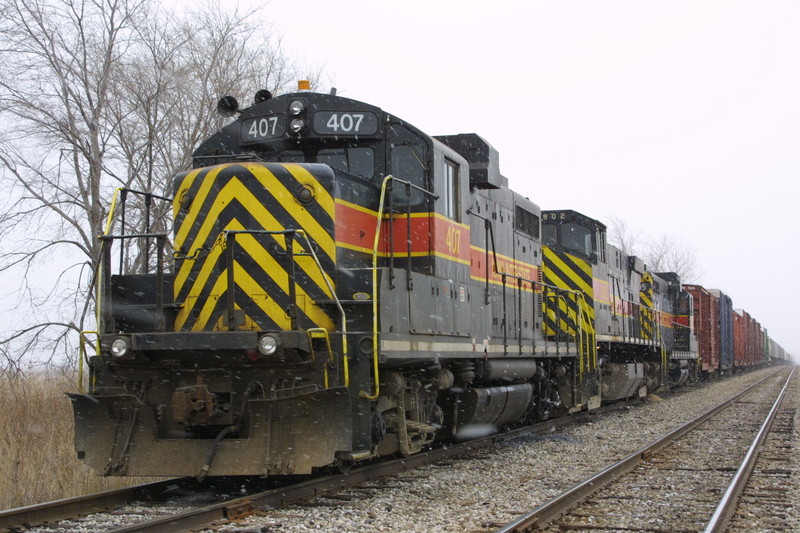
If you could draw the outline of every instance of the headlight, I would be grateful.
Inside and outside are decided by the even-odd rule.
[[[267,356],[271,355],[275,353],[279,345],[278,340],[274,336],[270,335],[264,335],[259,339],[258,344],[258,349],[262,354]]]
[[[127,338],[120,337],[113,340],[110,349],[112,356],[119,358],[126,356],[130,351],[130,349]]]
[[[289,110],[291,114],[296,116],[303,112],[305,106],[303,102],[299,100],[293,100],[289,106]]]
[[[290,130],[294,133],[298,133],[304,128],[305,124],[305,123],[302,119],[296,118],[298,119],[293,119],[290,124]]]

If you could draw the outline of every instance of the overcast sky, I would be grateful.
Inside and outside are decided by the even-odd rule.
[[[797,303],[800,299],[800,240],[798,236],[797,178],[800,174],[800,1],[584,1],[580,2],[364,1],[270,0],[263,12],[282,34],[285,50],[304,62],[322,66],[341,95],[369,102],[410,122],[432,135],[475,132],[487,139],[500,152],[500,166],[510,185],[545,209],[571,208],[606,222],[612,214],[649,236],[669,235],[694,247],[703,273],[700,284],[728,292],[737,308],[745,308],[787,349],[800,356]]]

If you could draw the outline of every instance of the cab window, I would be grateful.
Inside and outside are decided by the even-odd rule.
[[[316,162],[326,164],[337,170],[343,171],[351,175],[368,179],[372,177],[374,172],[374,157],[372,148],[368,147],[345,147],[341,148],[322,149],[317,153]]]

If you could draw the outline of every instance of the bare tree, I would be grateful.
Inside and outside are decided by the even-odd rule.
[[[49,361],[56,353],[72,354],[79,331],[93,327],[91,283],[101,250],[96,236],[102,234],[114,188],[125,187],[170,196],[170,179],[177,171],[188,168],[195,145],[222,124],[211,112],[218,97],[264,88],[280,93],[299,72],[275,40],[252,21],[253,13],[230,12],[212,5],[181,18],[159,10],[156,0],[0,0],[0,66],[4,70],[0,80],[0,262],[4,296],[12,296],[20,312],[11,321],[13,327],[0,334],[0,354],[7,367],[18,367],[26,354],[37,351],[39,360]],[[169,206],[165,203],[153,208],[149,231],[165,231]],[[144,230],[143,203],[131,202],[127,220],[134,229]]]
[[[702,272],[697,261],[696,252],[691,245],[676,237],[663,235],[653,238],[633,229],[622,219],[614,215],[609,217],[610,223],[608,227],[608,240],[628,255],[636,255],[642,258],[651,272],[676,272],[684,283],[694,283],[700,278]]]
[[[698,281],[702,273],[696,258],[696,252],[692,246],[677,238],[662,235],[655,239],[649,240],[643,258],[650,269],[655,272],[674,272],[679,275],[682,283],[694,283]]]
[[[80,297],[74,286],[65,290],[53,288],[45,292],[32,285],[31,275],[38,261],[69,256],[76,264],[58,265],[72,282],[77,278],[69,272],[85,263],[95,264],[99,255],[99,244],[94,236],[99,235],[105,211],[104,160],[113,129],[106,119],[115,63],[130,45],[141,0],[66,1],[55,4],[38,0],[5,0],[2,9],[5,17],[0,27],[5,45],[0,58],[4,74],[0,79],[0,110],[6,122],[4,139],[0,147],[0,160],[13,200],[0,215],[0,237],[6,246],[0,262],[0,271],[7,272],[22,266],[24,291],[18,303],[24,304],[26,297],[34,310],[34,324],[23,328],[4,339],[4,344],[17,340],[22,341],[21,347],[9,347],[16,359],[46,338],[56,345],[62,344],[65,330],[80,331],[88,314],[88,300]],[[57,293],[60,300],[58,312],[67,320],[57,320],[44,316],[41,307]]]
[[[616,215],[609,216],[608,235],[608,241],[627,255],[637,255],[639,247],[643,239],[642,233],[631,229],[627,222]]]

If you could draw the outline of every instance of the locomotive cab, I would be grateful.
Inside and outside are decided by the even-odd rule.
[[[582,258],[593,264],[600,262],[605,262],[606,232],[606,226],[598,221],[571,210],[561,210],[557,211],[546,211],[542,218],[542,227],[543,243],[550,247]]]

